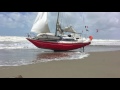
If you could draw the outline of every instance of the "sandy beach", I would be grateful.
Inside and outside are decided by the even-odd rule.
[[[56,61],[46,62],[46,63],[44,62],[35,64],[19,66],[8,66],[0,67],[0,78],[13,78],[19,75],[22,75],[23,78],[120,78],[120,51],[111,51],[107,52],[91,52],[89,56],[83,59],[77,60]]]

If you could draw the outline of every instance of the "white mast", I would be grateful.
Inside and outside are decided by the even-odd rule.
[[[56,25],[56,29],[55,36],[57,36],[57,32],[59,28],[59,11],[58,13]]]

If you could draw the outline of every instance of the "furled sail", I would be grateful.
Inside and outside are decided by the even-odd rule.
[[[47,16],[47,12],[38,12],[38,14],[34,22],[33,26],[31,30],[31,32],[34,32],[39,34],[40,33],[50,33],[49,26],[48,28]]]
[[[68,26],[70,27],[66,27],[62,30],[64,30],[64,32],[68,32],[75,33],[76,31],[71,27],[73,26]]]

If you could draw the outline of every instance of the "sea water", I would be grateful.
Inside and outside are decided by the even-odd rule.
[[[96,52],[113,51],[120,50],[120,40],[109,40],[93,39],[91,45],[85,47],[85,52],[81,52],[84,51],[81,49],[83,48],[70,51],[64,52],[53,52],[52,50],[42,49],[36,47],[31,43],[27,40],[26,41],[26,37],[9,36],[0,36],[0,66],[14,66],[25,65],[37,63],[44,62],[52,61],[67,60],[72,60],[79,59],[79,60],[86,57],[89,57],[89,52]]]

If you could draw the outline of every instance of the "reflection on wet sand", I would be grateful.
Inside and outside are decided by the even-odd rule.
[[[43,53],[37,54],[36,58],[37,59],[32,62],[44,61],[42,62],[50,60],[52,59],[52,60],[65,58],[70,56],[71,54],[67,52],[51,52],[47,53]]]
[[[37,60],[44,59],[53,59],[57,58],[68,57],[69,56],[68,53],[60,53],[56,52],[58,53],[42,53],[37,55]]]
[[[88,56],[90,54],[78,52],[71,51],[73,52],[45,52],[37,54],[36,57],[33,61],[34,63],[41,62],[55,61],[64,60],[71,60],[80,59]]]

